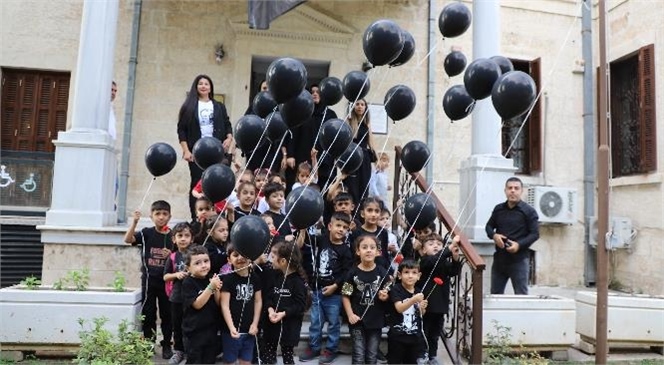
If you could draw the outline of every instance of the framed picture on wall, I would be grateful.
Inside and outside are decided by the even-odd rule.
[[[373,134],[388,134],[388,118],[383,104],[368,103],[368,109],[370,114],[371,122],[371,130]]]

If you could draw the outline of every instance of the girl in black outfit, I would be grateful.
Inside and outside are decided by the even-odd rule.
[[[177,127],[178,137],[183,154],[183,159],[188,162],[191,180],[189,192],[192,190],[201,177],[203,171],[194,161],[192,153],[194,144],[202,137],[209,136],[220,139],[227,154],[224,162],[230,165],[233,156],[228,153],[233,145],[232,128],[228,114],[224,105],[214,100],[214,87],[210,78],[205,75],[198,75],[194,80],[187,96],[179,111],[178,123]],[[189,202],[192,220],[195,220],[195,198],[189,194]]]
[[[266,305],[268,309],[268,319],[265,323],[264,331],[265,349],[262,360],[267,364],[277,364],[276,358],[277,344],[280,344],[284,364],[294,364],[294,348],[299,342],[302,323],[307,301],[308,293],[304,271],[302,267],[302,258],[300,250],[294,243],[279,242],[272,248],[273,258],[273,266],[276,271],[276,278],[272,287],[266,290]]]
[[[367,104],[365,99],[359,99],[354,105],[351,113],[347,120],[350,125],[353,132],[353,140],[359,147],[362,150],[363,156],[362,164],[358,170],[346,178],[344,182],[356,203],[361,202],[363,197],[368,196],[368,192],[367,187],[370,181],[372,173],[372,163],[376,161],[376,158],[370,121],[370,117]]]

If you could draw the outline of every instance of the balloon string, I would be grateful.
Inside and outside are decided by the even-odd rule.
[[[155,181],[156,181],[156,177],[153,177],[150,182],[150,183],[143,196],[140,204],[138,208],[136,209],[139,211],[141,210],[152,187]]]

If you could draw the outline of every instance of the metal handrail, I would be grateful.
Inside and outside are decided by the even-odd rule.
[[[431,191],[430,196],[436,205],[437,217],[447,230],[452,232],[460,237],[460,248],[463,253],[462,261],[463,265],[462,272],[451,280],[450,287],[450,310],[443,333],[444,344],[449,356],[456,365],[461,363],[461,356],[469,359],[470,363],[477,364],[482,362],[482,320],[483,300],[472,300],[472,298],[483,298],[483,272],[486,266],[485,262],[468,239],[454,219],[434,192]],[[400,162],[401,146],[395,146],[395,159],[393,208],[395,212],[393,219],[393,229],[398,229],[400,206],[402,201],[407,199],[407,195],[415,189],[424,192],[429,192],[429,187],[423,176],[418,173],[409,173],[403,169]]]

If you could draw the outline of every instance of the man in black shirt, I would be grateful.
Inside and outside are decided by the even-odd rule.
[[[494,241],[496,248],[492,265],[491,294],[504,294],[505,287],[508,279],[510,278],[515,294],[528,295],[529,248],[539,237],[538,216],[536,211],[529,205],[521,200],[523,189],[521,180],[515,177],[511,177],[506,182],[505,187],[506,201],[495,206],[491,216],[485,228],[488,237]]]

